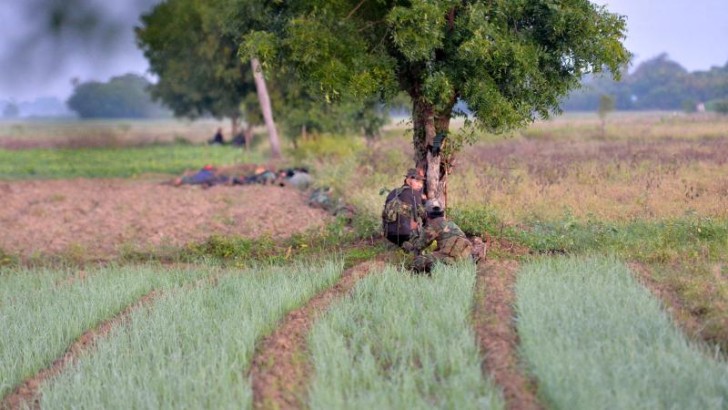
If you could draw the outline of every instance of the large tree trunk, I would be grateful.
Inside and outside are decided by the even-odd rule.
[[[412,96],[413,102],[413,139],[415,164],[417,169],[424,171],[426,178],[424,193],[428,199],[437,199],[442,203],[443,207],[447,207],[447,172],[443,166],[441,153],[433,154],[431,148],[435,137],[438,132],[447,132],[449,125],[449,111],[436,113],[433,105],[426,100],[416,91]],[[446,118],[442,116],[446,114]]]
[[[275,126],[270,100],[265,81],[260,64],[257,58],[251,58],[251,64],[252,68],[261,109],[268,131],[271,148],[271,154],[273,158],[280,158],[281,154],[280,145],[277,130]]]

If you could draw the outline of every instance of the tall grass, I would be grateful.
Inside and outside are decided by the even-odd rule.
[[[48,366],[66,350],[70,344],[88,329],[113,316],[145,294],[156,288],[178,284],[199,276],[200,272],[172,270],[163,273],[148,267],[126,267],[122,268],[106,268],[89,272],[85,278],[75,278],[68,272],[13,270],[6,271],[0,278],[0,368],[0,397],[6,394],[22,381]]]
[[[616,259],[607,257],[582,258],[555,258],[536,261],[523,267],[516,285],[517,324],[523,354],[531,371],[538,380],[540,395],[555,408],[604,409],[667,409],[725,409],[728,405],[728,365],[723,361],[711,359],[705,351],[687,341],[661,309],[659,302],[634,280],[627,268]]]
[[[220,277],[216,284],[168,295],[147,309],[134,312],[127,326],[116,328],[109,337],[99,342],[94,354],[83,357],[75,367],[42,387],[42,408],[200,408],[251,408],[252,393],[245,375],[254,351],[256,341],[271,331],[286,312],[302,304],[318,291],[332,284],[341,274],[341,263],[329,262],[322,265],[293,265],[281,268],[260,268]]]
[[[440,266],[431,277],[417,276],[391,268],[363,279],[356,287],[353,296],[336,304],[314,328],[310,336],[311,353],[316,375],[310,393],[310,408],[385,409],[449,408],[454,409],[483,408],[503,408],[503,402],[499,392],[482,374],[478,352],[469,322],[476,271],[471,263],[457,266]]]

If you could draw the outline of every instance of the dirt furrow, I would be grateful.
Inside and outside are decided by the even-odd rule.
[[[383,262],[368,261],[346,270],[335,285],[312,298],[306,305],[289,313],[277,329],[261,342],[253,359],[250,372],[252,383],[254,409],[299,409],[305,406],[308,383],[312,371],[307,352],[307,336],[317,316],[328,308],[334,301],[348,293],[358,281],[378,266],[384,266]]]
[[[144,296],[115,316],[103,322],[93,329],[88,330],[75,341],[60,358],[56,359],[49,367],[40,371],[17,387],[13,392],[6,396],[0,404],[1,410],[30,408],[39,409],[40,400],[39,389],[43,382],[61,373],[66,367],[76,361],[80,355],[92,348],[98,340],[105,336],[114,328],[127,320],[131,313],[142,306],[149,304],[161,294],[158,290],[154,290]]]
[[[631,262],[628,265],[639,282],[644,286],[659,300],[665,305],[666,309],[677,325],[693,340],[702,340],[701,334],[702,326],[699,319],[690,312],[684,305],[678,293],[668,285],[662,284],[653,278],[651,270],[644,264],[637,262]]]
[[[513,319],[514,317],[513,306],[515,299],[514,287],[518,265],[517,261],[494,261],[490,260],[478,267],[476,302],[473,317],[476,335],[480,349],[484,357],[484,372],[492,376],[494,380],[503,390],[507,408],[515,410],[538,409],[542,408],[535,394],[535,382],[529,379],[521,367],[517,355],[518,337]]]

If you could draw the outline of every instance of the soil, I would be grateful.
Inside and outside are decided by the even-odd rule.
[[[653,278],[651,270],[646,265],[637,262],[633,262],[628,264],[631,270],[636,276],[637,280],[645,286],[656,298],[664,303],[666,310],[682,330],[693,340],[700,340],[702,327],[699,318],[691,313],[689,309],[685,307],[678,293],[668,285],[662,284]]]
[[[289,313],[275,331],[261,342],[252,363],[250,372],[254,397],[253,402],[255,409],[299,409],[305,407],[308,382],[313,372],[308,358],[307,347],[307,336],[317,316],[328,308],[334,301],[348,293],[360,279],[372,271],[374,267],[383,265],[383,262],[368,261],[346,270],[339,281],[332,287],[314,297],[304,306]]]
[[[0,209],[0,251],[26,258],[41,255],[80,255],[85,260],[108,260],[126,250],[143,250],[201,242],[214,235],[252,238],[269,236],[274,239],[285,237],[324,225],[329,217],[325,211],[307,206],[305,194],[293,188],[260,185],[211,187],[187,186],[176,187],[149,180],[97,179],[0,182],[0,197],[3,205]]]
[[[489,260],[478,265],[477,288],[477,297],[473,317],[476,335],[480,349],[484,357],[484,373],[491,375],[496,383],[502,388],[508,409],[515,410],[538,409],[542,408],[534,392],[536,391],[535,382],[528,377],[523,370],[517,354],[519,341],[514,322],[513,306],[515,299],[514,287],[518,265],[517,261],[499,261]]]

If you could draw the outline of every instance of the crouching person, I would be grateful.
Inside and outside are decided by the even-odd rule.
[[[430,272],[435,262],[450,264],[463,259],[474,258],[473,245],[460,228],[454,222],[447,220],[444,216],[444,212],[438,200],[428,200],[425,205],[427,221],[424,229],[419,231],[413,238],[403,244],[404,249],[417,254],[412,265],[412,270],[419,272]],[[421,254],[422,250],[426,249],[433,241],[437,241],[437,248],[431,254]]]

